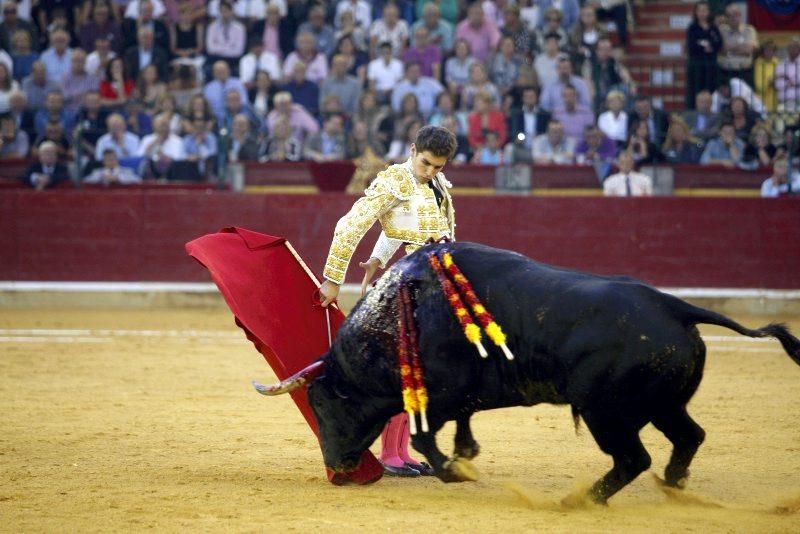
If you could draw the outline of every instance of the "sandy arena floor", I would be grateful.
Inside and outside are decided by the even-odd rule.
[[[473,428],[483,451],[474,463],[483,476],[479,482],[446,485],[433,478],[407,480],[385,479],[370,487],[335,487],[326,482],[317,444],[288,397],[267,399],[253,392],[249,380],[272,381],[270,368],[234,326],[228,311],[0,311],[0,531],[213,531],[405,531],[410,532],[649,531],[800,532],[800,369],[772,342],[754,342],[722,329],[705,328],[710,338],[706,377],[689,410],[709,434],[693,465],[689,491],[681,502],[668,499],[645,474],[604,507],[569,511],[558,506],[560,499],[598,477],[611,466],[585,429],[576,438],[568,408],[547,406],[478,413]],[[653,469],[661,475],[669,453],[667,440],[650,426],[642,434],[653,459]],[[438,436],[443,450],[452,450],[452,425]],[[764,318],[738,318],[750,325],[763,324]],[[790,323],[800,333],[800,319]]]

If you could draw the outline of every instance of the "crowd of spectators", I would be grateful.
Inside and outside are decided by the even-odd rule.
[[[620,153],[628,154],[634,167],[655,163],[707,163],[755,170],[787,157],[792,128],[782,138],[765,119],[771,110],[799,104],[800,40],[793,40],[786,52],[759,45],[755,31],[741,21],[741,13],[734,4],[715,20],[705,2],[698,2],[688,35],[687,112],[668,115],[641,93],[623,61],[630,7],[627,0],[479,0],[397,1],[214,0],[4,0],[0,32],[0,157],[50,157],[55,149],[57,163],[73,169],[87,183],[135,183],[143,179],[214,178],[229,164],[241,161],[404,161],[417,129],[428,123],[452,129],[460,144],[454,163],[498,165],[528,162],[593,166],[601,179],[609,175]],[[42,184],[39,174],[26,177],[32,185]]]

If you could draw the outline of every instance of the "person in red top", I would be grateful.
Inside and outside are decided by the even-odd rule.
[[[121,58],[114,58],[108,64],[106,69],[105,78],[101,83],[99,89],[99,94],[101,98],[101,102],[103,106],[121,106],[125,104],[133,92],[135,87],[135,81],[131,79],[125,79],[125,73],[124,64]]]
[[[473,151],[477,151],[485,145],[485,132],[490,131],[497,133],[499,146],[504,146],[507,140],[507,127],[504,113],[493,107],[491,96],[485,92],[479,92],[475,98],[475,110],[468,116],[468,125],[469,129],[468,136],[469,144]]]

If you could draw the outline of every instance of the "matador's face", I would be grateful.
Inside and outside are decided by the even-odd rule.
[[[439,172],[443,169],[447,161],[447,157],[437,156],[428,151],[418,152],[415,145],[411,145],[411,156],[414,175],[417,180],[421,183],[427,183]]]

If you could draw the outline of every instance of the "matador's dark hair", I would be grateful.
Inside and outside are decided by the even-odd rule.
[[[453,133],[443,127],[431,126],[423,126],[417,133],[414,144],[418,153],[429,151],[435,156],[440,157],[445,157],[449,160],[454,156],[457,149],[457,142]]]

